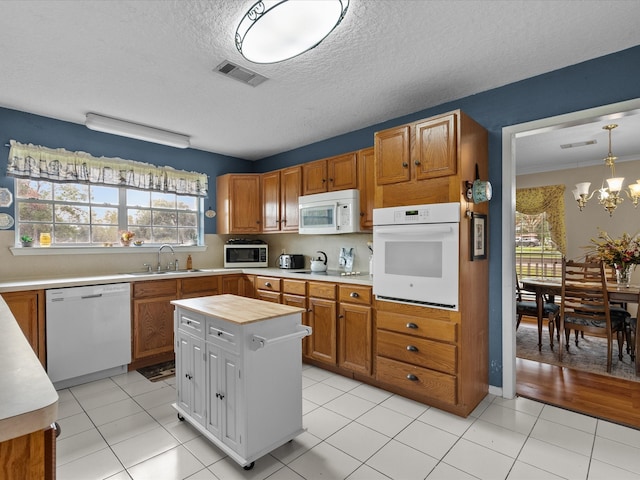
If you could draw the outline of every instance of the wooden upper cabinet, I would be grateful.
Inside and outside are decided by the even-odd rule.
[[[280,171],[275,171],[262,174],[261,178],[262,182],[262,209],[263,215],[262,232],[274,232],[280,230],[281,217],[280,208]]]
[[[299,225],[299,210],[298,199],[301,194],[302,176],[302,169],[299,165],[280,170],[280,208],[281,214],[280,231],[298,231]]]
[[[375,160],[374,147],[358,151],[358,172],[359,180],[358,180],[360,196],[360,226],[361,230],[371,230],[373,227],[373,213],[375,197],[375,190],[376,186],[375,179]]]
[[[358,188],[358,179],[357,152],[351,152],[324,159],[311,162],[302,165],[303,195],[307,195],[326,192]]]
[[[375,149],[376,181],[377,185],[383,185],[409,181],[411,177],[410,162],[410,125],[406,125],[375,133]]]
[[[327,159],[327,166],[328,184],[327,191],[333,191],[351,189],[358,189],[357,152],[351,152],[346,154],[336,156]]]
[[[422,122],[415,124],[415,153],[414,164],[416,168],[416,179],[420,180],[457,174],[456,129],[455,115],[449,115],[442,118]]]
[[[311,162],[302,165],[302,177],[303,185],[302,194],[307,195],[326,192],[327,190],[327,164],[326,160],[319,160]]]
[[[263,215],[262,232],[298,231],[299,221],[299,214],[298,199],[301,193],[301,182],[302,170],[300,166],[295,166],[270,172],[262,174],[262,207]]]
[[[238,233],[253,234],[262,232],[261,183],[261,174],[227,174],[217,178],[217,206],[218,210],[217,221],[217,234],[234,234]]]

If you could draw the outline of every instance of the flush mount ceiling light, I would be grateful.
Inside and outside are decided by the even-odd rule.
[[[100,115],[93,113],[87,113],[85,123],[86,127],[93,130],[151,142],[184,149],[190,147],[190,137],[185,135],[152,127]]]
[[[235,43],[238,50],[248,61],[264,64],[275,63],[295,57],[317,46],[338,26],[346,13],[350,0],[266,0],[255,3],[243,17],[236,31]]]

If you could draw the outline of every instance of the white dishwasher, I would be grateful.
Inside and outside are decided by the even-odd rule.
[[[47,373],[57,389],[64,388],[126,372],[131,359],[131,316],[130,283],[111,284],[53,289],[46,290],[46,321]]]

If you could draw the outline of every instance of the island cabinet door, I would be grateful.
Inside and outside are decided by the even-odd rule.
[[[204,342],[179,330],[178,333],[178,350],[176,353],[179,357],[176,374],[177,378],[178,396],[178,403],[180,407],[186,411],[196,420],[203,425],[205,424],[205,411],[204,390],[206,377],[205,376]]]
[[[211,344],[206,343],[206,365],[207,393],[206,398],[208,402],[206,426],[207,430],[235,451],[241,453],[240,423],[239,419],[245,409],[241,403],[239,394],[240,386],[240,364],[239,357]]]

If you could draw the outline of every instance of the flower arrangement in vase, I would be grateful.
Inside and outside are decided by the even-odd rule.
[[[597,239],[591,239],[591,243],[596,247],[595,254],[607,265],[615,270],[617,283],[629,286],[631,274],[636,265],[640,263],[640,241],[637,234],[632,236],[624,232],[621,237],[615,239],[605,232],[600,231]]]
[[[135,236],[135,233],[134,233],[130,231],[121,231],[120,234],[120,242],[122,246],[130,246],[131,242]]]

